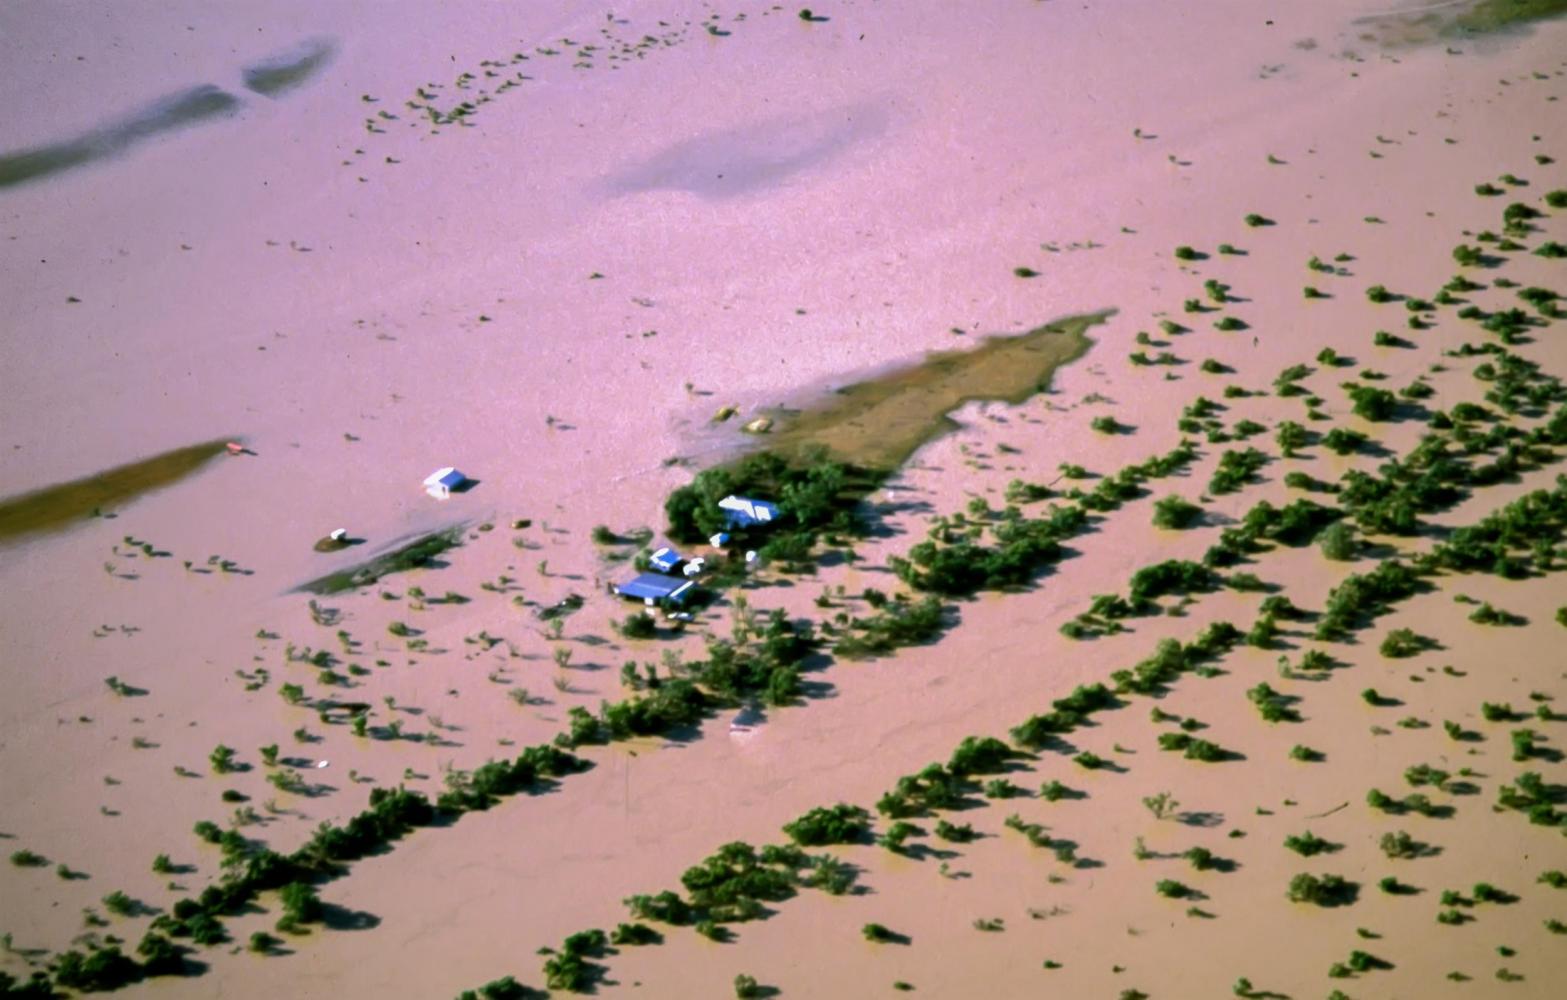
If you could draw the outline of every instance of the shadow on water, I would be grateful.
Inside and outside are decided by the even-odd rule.
[[[155,101],[115,124],[94,130],[67,141],[0,156],[0,188],[17,185],[122,154],[138,143],[163,133],[233,114],[241,105],[240,99],[209,83]]]
[[[679,190],[710,198],[733,197],[776,185],[792,175],[821,164],[856,144],[884,133],[890,117],[884,107],[868,102],[805,116],[776,117],[760,123],[715,131],[673,144],[658,154],[607,178],[604,187],[611,196],[659,190]]]
[[[227,437],[167,452],[76,480],[0,501],[0,544],[35,534],[60,530],[75,522],[124,504],[144,494],[173,484],[194,473],[214,457],[225,452]]]
[[[215,85],[205,84],[159,98],[119,120],[64,141],[0,155],[0,188],[18,185],[124,154],[137,144],[169,132],[236,114],[243,104],[242,99]],[[334,41],[327,38],[314,38],[243,68],[241,74],[245,87],[258,94],[274,98],[305,83],[327,65],[337,49]]]
[[[263,96],[274,97],[302,85],[324,68],[336,52],[334,40],[327,38],[311,38],[292,48],[268,57],[242,69],[242,80],[248,89]]]

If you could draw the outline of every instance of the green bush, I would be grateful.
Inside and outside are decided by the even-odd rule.
[[[1303,872],[1292,879],[1287,890],[1287,898],[1293,902],[1304,902],[1325,907],[1348,905],[1355,901],[1359,886],[1339,875],[1331,874],[1319,876]]]
[[[1407,832],[1401,831],[1384,833],[1379,842],[1380,848],[1389,859],[1411,859],[1419,857],[1425,851],[1425,846],[1414,840]]]
[[[1407,628],[1399,628],[1391,631],[1385,636],[1379,648],[1381,655],[1391,658],[1405,658],[1416,655],[1434,645],[1432,640],[1418,634]]]
[[[955,843],[965,843],[970,842],[978,836],[971,824],[954,824],[944,819],[938,821],[935,827],[935,835],[941,839]]]
[[[1158,528],[1177,530],[1187,528],[1202,515],[1202,508],[1177,495],[1171,494],[1161,499],[1154,504],[1153,524]]]
[[[862,840],[868,835],[870,827],[870,815],[861,807],[840,803],[831,807],[818,807],[784,826],[783,831],[797,844],[804,846],[817,846],[831,844],[854,843]]]
[[[621,623],[619,630],[624,637],[632,639],[645,639],[654,637],[657,633],[656,621],[653,616],[644,611],[639,611],[627,616]]]
[[[1304,834],[1287,836],[1284,840],[1284,846],[1295,853],[1308,857],[1324,852],[1338,850],[1342,845],[1335,844],[1315,835],[1307,829]]]

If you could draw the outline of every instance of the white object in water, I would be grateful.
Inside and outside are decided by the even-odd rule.
[[[330,762],[326,760],[323,760],[318,762],[314,765],[316,769],[324,769],[328,767]]]
[[[348,534],[346,529],[338,528],[329,533],[329,538],[333,541],[340,542],[346,540]]]
[[[754,564],[758,559],[758,553],[754,550],[750,550],[745,553],[745,560],[747,564]]]

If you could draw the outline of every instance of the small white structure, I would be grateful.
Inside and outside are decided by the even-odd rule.
[[[328,537],[334,542],[345,542],[347,539],[347,530],[342,528],[332,530]]]
[[[718,501],[718,507],[725,511],[730,527],[747,527],[753,525],[765,525],[777,518],[780,512],[776,504],[767,501],[731,495]]]
[[[445,499],[449,498],[453,489],[459,487],[467,481],[467,476],[452,467],[446,467],[437,470],[425,479],[423,483],[426,492],[431,496],[437,499]]]

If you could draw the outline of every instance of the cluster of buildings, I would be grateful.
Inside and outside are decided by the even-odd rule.
[[[649,570],[626,582],[612,586],[610,591],[622,597],[641,601],[649,607],[682,608],[695,590],[697,577],[704,571],[706,560],[702,557],[687,559],[666,545],[652,553],[647,561]],[[779,507],[773,502],[730,494],[717,503],[725,515],[725,529],[711,536],[708,542],[716,549],[723,549],[731,542],[731,531],[769,526],[780,517]],[[455,468],[445,467],[432,473],[423,483],[426,493],[437,499],[446,499],[471,487],[473,481]],[[747,552],[747,561],[754,561],[755,552]]]
[[[694,592],[697,577],[703,572],[706,560],[701,557],[686,559],[667,545],[653,552],[648,559],[649,572],[642,573],[631,580],[611,587],[614,593],[625,598],[642,601],[646,606],[682,607]],[[780,517],[779,507],[772,502],[731,495],[718,502],[718,506],[725,512],[726,529],[715,534],[708,540],[714,548],[723,549],[730,541],[732,530],[767,526]],[[748,553],[747,559],[754,559],[754,553]]]

